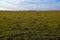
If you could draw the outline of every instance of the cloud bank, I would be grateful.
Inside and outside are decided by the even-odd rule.
[[[1,0],[0,3],[0,10],[11,10],[15,11],[26,10],[60,10],[60,0]]]

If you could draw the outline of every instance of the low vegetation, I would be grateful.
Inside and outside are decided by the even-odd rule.
[[[0,40],[60,40],[60,12],[58,11],[48,11],[44,12],[40,11],[28,11],[22,12],[24,11],[18,12],[19,11],[15,12],[11,12],[5,11],[6,12],[2,11],[0,13]]]

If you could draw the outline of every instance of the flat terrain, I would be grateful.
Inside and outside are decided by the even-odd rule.
[[[24,12],[25,11],[18,12],[20,11],[15,12],[17,11],[13,12],[9,11],[11,12],[5,11],[0,11],[0,40],[60,40],[60,12],[58,11],[26,11]]]

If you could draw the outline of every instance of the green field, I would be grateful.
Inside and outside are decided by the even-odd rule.
[[[45,11],[47,12],[43,11],[45,12],[41,11],[26,11],[24,12],[25,11],[18,12],[20,11],[15,12],[17,11],[13,12],[9,11],[11,12],[5,11],[0,11],[0,40],[60,40],[60,12],[58,11]]]

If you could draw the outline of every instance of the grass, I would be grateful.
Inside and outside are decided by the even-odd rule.
[[[13,12],[4,11],[0,11],[0,40],[60,40],[60,12],[58,11],[45,11],[47,12],[43,11],[24,11],[26,12],[22,11],[21,12],[17,11]]]

